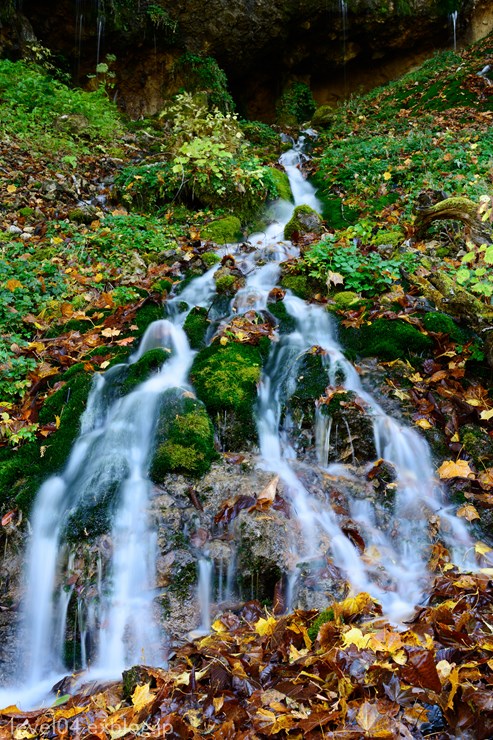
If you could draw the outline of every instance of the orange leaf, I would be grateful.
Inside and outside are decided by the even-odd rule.
[[[18,288],[22,288],[23,286],[21,282],[19,280],[12,278],[7,281],[6,284],[7,289],[12,292],[16,289]]]
[[[439,467],[438,472],[440,479],[450,479],[455,477],[464,478],[469,478],[474,479],[476,474],[471,470],[467,461],[463,460],[458,460],[457,462],[451,461],[446,461]]]
[[[465,504],[459,508],[456,513],[458,517],[466,518],[466,520],[470,522],[476,519],[480,519],[480,516],[476,508],[471,504]]]

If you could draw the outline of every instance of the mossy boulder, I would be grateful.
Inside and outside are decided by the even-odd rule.
[[[125,375],[120,384],[120,389],[121,395],[126,395],[131,392],[139,385],[146,380],[152,375],[157,373],[170,356],[170,352],[160,348],[147,350],[139,360],[127,367]]]
[[[321,399],[319,406],[320,422],[324,439],[320,440],[320,451],[323,463],[338,462],[352,463],[359,465],[372,461],[377,457],[373,429],[373,421],[365,409],[364,404],[353,391],[338,390],[330,395],[327,399]]]
[[[240,219],[232,215],[211,222],[202,229],[201,235],[202,239],[216,243],[221,245],[229,243],[234,243],[240,241],[243,237]]]
[[[431,332],[438,333],[448,334],[453,341],[462,342],[467,340],[467,333],[460,327],[457,324],[450,315],[437,311],[427,312],[423,317],[422,322],[426,330]]]
[[[312,117],[311,121],[311,125],[315,128],[325,128],[329,127],[332,123],[334,119],[334,108],[329,105],[320,105],[315,111]]]
[[[309,233],[317,234],[321,234],[323,230],[322,218],[314,209],[307,205],[300,205],[295,207],[293,214],[291,218],[286,225],[284,231],[284,238],[296,242],[300,237]]]
[[[163,483],[167,474],[173,472],[194,476],[201,476],[208,471],[213,460],[218,457],[214,445],[214,430],[204,404],[182,389],[171,389],[163,395],[156,434],[156,445],[150,468],[151,479],[156,483]]]
[[[85,408],[91,385],[91,377],[82,372],[72,378],[56,392],[47,398],[39,414],[40,424],[58,424],[58,429],[41,443],[30,442],[15,450],[5,449],[0,459],[0,504],[16,505],[26,513],[29,513],[38,489],[43,481],[51,475],[60,472],[66,464],[72,446],[79,432],[78,420]]]
[[[356,293],[352,291],[340,291],[330,296],[335,303],[336,310],[347,310],[355,308],[361,304],[361,297]]]
[[[208,317],[208,310],[202,307],[194,307],[188,314],[184,323],[183,328],[187,336],[192,349],[202,349],[205,345],[205,339],[210,323]]]
[[[268,173],[269,177],[277,193],[278,198],[291,202],[293,201],[293,196],[292,194],[288,176],[285,172],[274,167],[268,167]]]
[[[312,296],[313,292],[309,278],[304,275],[285,274],[281,279],[280,283],[282,287],[292,291],[297,296],[305,300],[309,300]]]
[[[377,319],[373,322],[358,328],[339,326],[339,333],[342,344],[349,352],[363,357],[374,356],[386,361],[390,361],[413,355],[419,355],[430,351],[434,345],[431,338],[423,334],[413,326],[400,320]]]
[[[257,394],[257,384],[260,378],[262,363],[262,355],[259,347],[231,342],[224,346],[216,343],[200,351],[196,357],[192,366],[190,376],[198,397],[204,402],[209,413],[215,421],[216,430],[224,448],[236,450],[244,448],[246,443],[256,439],[256,429],[254,417],[254,410]]]
[[[293,332],[296,328],[296,321],[294,317],[289,314],[283,301],[277,301],[279,302],[268,303],[267,307],[269,312],[275,319],[281,333],[285,333],[287,334]]]
[[[133,322],[138,328],[136,331],[139,335],[143,334],[150,324],[163,318],[163,307],[159,304],[148,301],[136,313]]]
[[[214,279],[216,290],[219,295],[233,296],[238,290],[244,286],[245,282],[244,276],[235,268],[232,269],[226,265],[223,266],[214,273]]]

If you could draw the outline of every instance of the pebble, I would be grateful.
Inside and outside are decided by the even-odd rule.
[[[22,234],[22,229],[15,225],[10,225],[8,228],[8,232],[10,233],[17,234]]]

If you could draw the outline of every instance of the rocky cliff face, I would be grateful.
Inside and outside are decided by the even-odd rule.
[[[20,23],[17,16],[15,33],[3,40],[12,53],[24,44],[27,29],[31,26],[36,37],[44,44],[65,58],[74,75],[82,78],[95,70],[96,62],[108,52],[116,54],[117,90],[120,101],[131,115],[152,114],[159,110],[166,95],[175,91],[181,83],[173,74],[173,61],[185,51],[214,56],[227,73],[233,93],[244,113],[259,118],[272,118],[275,100],[290,80],[306,81],[316,92],[321,102],[333,101],[362,85],[366,88],[372,84],[372,77],[361,78],[361,69],[377,68],[376,85],[400,73],[412,64],[416,56],[452,46],[452,30],[449,13],[454,3],[447,0],[350,0],[346,16],[341,11],[341,5],[333,0],[239,0],[233,3],[222,0],[190,0],[186,3],[163,0],[159,3],[138,2],[111,2],[111,11],[101,2],[62,0],[56,4],[35,0],[24,0],[22,11],[26,23]],[[459,39],[469,33],[476,37],[489,30],[492,19],[488,0],[466,0],[461,3],[458,21]]]

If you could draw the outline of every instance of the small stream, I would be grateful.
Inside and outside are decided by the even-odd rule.
[[[388,415],[361,382],[356,368],[346,359],[337,341],[334,322],[324,307],[306,303],[287,291],[283,304],[295,323],[293,332],[281,334],[273,344],[260,381],[256,413],[259,443],[259,466],[278,475],[293,512],[291,572],[287,575],[287,609],[296,607],[298,564],[328,556],[355,592],[364,591],[379,600],[387,617],[397,623],[407,617],[426,592],[429,549],[428,518],[439,516],[442,539],[459,565],[471,567],[464,554],[472,544],[465,526],[447,508],[442,490],[435,478],[429,448],[418,432]],[[138,663],[163,664],[167,644],[158,629],[153,606],[158,536],[148,515],[152,487],[147,475],[162,394],[172,388],[190,389],[187,378],[194,355],[181,325],[193,306],[210,307],[215,295],[214,267],[188,285],[167,307],[169,318],[150,325],[130,363],[137,361],[148,349],[161,347],[170,354],[159,372],[122,398],[115,391],[120,365],[95,378],[78,437],[62,475],[48,479],[38,493],[32,520],[32,534],[28,557],[26,602],[24,613],[25,650],[22,685],[0,693],[0,704],[17,703],[28,705],[40,702],[53,684],[68,671],[63,657],[67,615],[74,588],[70,578],[74,558],[66,541],[65,522],[81,504],[101,499],[110,488],[117,491],[117,506],[110,537],[111,553],[104,568],[101,559],[93,565],[97,574],[94,598],[77,606],[77,619],[81,642],[81,662],[94,676],[117,677],[125,667]],[[387,527],[382,527],[370,500],[354,499],[350,504],[350,515],[364,533],[366,547],[364,556],[342,530],[336,511],[308,492],[300,474],[304,463],[292,442],[292,429],[282,411],[301,358],[315,346],[321,351],[328,388],[341,387],[358,395],[371,417],[377,455],[392,464],[396,472],[397,489]],[[298,255],[298,249],[283,239],[283,229],[298,203],[320,209],[314,189],[302,175],[303,141],[303,136],[281,159],[290,180],[294,203],[280,202],[274,205],[270,227],[249,239],[253,249],[231,244],[221,253],[231,253],[247,279],[228,307],[231,315],[268,309],[268,295],[279,282],[282,261]],[[355,468],[341,463],[328,464],[328,449],[332,443],[330,418],[317,412],[316,439],[319,472],[350,479]],[[205,552],[199,567],[198,592],[202,632],[210,630],[213,566]],[[232,581],[231,564],[226,565],[220,580]]]

